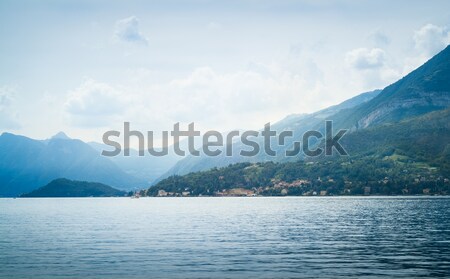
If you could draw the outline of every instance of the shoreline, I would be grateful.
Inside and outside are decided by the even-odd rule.
[[[175,197],[177,196],[168,197],[148,196],[140,197],[139,199],[151,198],[166,199],[203,198],[351,198],[355,197],[360,198],[391,198],[395,197],[414,198],[412,197],[420,198],[424,198],[449,197],[450,199],[450,195],[337,195],[319,196],[321,195],[313,196],[291,196],[288,195],[284,196],[190,196],[182,197],[184,196]],[[117,199],[135,199],[130,197],[116,197],[112,196],[110,197],[0,197],[0,199],[93,199],[91,198],[100,199],[114,198]]]

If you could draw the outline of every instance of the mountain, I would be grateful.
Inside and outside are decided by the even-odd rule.
[[[279,154],[283,154],[286,150],[291,148],[292,142],[300,139],[303,133],[320,125],[323,125],[324,120],[342,110],[349,109],[361,104],[365,103],[376,97],[382,90],[374,90],[374,91],[363,93],[341,103],[319,111],[314,113],[309,114],[291,115],[272,125],[271,129],[277,131],[277,133],[288,130],[293,131],[293,137],[286,140],[286,144],[283,146],[272,145],[272,149],[276,150]],[[282,162],[290,159],[297,160],[297,158],[273,157],[267,155],[261,150],[256,156],[250,157],[238,156],[240,150],[247,149],[240,141],[232,145],[234,157],[226,156],[223,151],[221,155],[214,157],[209,157],[204,155],[198,156],[188,156],[178,162],[166,173],[157,180],[158,181],[172,175],[182,175],[192,172],[206,170],[215,167],[221,167],[240,162],[252,162],[275,161]],[[261,136],[255,139],[262,146],[263,139]]]
[[[126,195],[126,192],[118,190],[106,185],[100,183],[96,183],[81,181],[75,181],[61,178],[63,179],[56,179],[52,181],[48,184],[29,193],[21,195],[21,197],[121,197]]]
[[[37,185],[44,185],[55,179],[62,177],[79,180],[98,182],[108,184],[123,190],[128,190],[137,188],[141,188],[146,185],[146,182],[130,175],[121,170],[120,168],[107,158],[99,155],[99,153],[87,144],[79,140],[71,139],[64,135],[60,134],[48,140],[42,141],[8,133],[3,133],[0,137],[0,196],[16,196],[36,189]]]
[[[413,194],[450,194],[450,108],[429,113],[396,123],[387,123],[356,131],[343,139],[343,144],[351,156],[342,156],[311,158],[311,160],[281,163],[268,162],[250,163],[239,163],[221,168],[213,168],[206,171],[194,172],[181,176],[171,176],[161,181],[147,190],[146,194],[150,196],[187,196],[260,195],[268,196],[291,195],[314,195],[314,193],[324,195],[354,195],[369,194],[390,195]]]

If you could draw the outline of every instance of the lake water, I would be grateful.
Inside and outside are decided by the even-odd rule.
[[[336,278],[439,277],[450,276],[450,197],[304,197],[258,198],[144,198],[138,199],[120,198],[40,199],[0,199],[0,278]]]

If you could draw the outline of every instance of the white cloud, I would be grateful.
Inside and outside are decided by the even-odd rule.
[[[354,49],[346,53],[346,63],[350,70],[350,75],[349,80],[351,80],[355,83],[359,83],[367,90],[372,90],[378,88],[383,88],[401,77],[401,71],[394,65],[392,56],[388,58],[386,53],[383,49],[377,48],[357,48],[359,49]]]
[[[346,55],[346,60],[349,65],[356,69],[364,70],[367,69],[379,68],[385,65],[386,60],[386,56],[385,51],[379,48],[367,49],[369,48],[359,48],[349,51]]]
[[[144,129],[170,129],[172,124],[176,122],[186,123],[195,122],[200,129],[213,129],[221,131],[225,131],[237,128],[248,129],[248,128],[257,129],[262,127],[265,122],[278,120],[288,114],[301,111],[308,112],[320,107],[330,99],[327,94],[333,94],[332,90],[328,90],[320,83],[312,83],[303,76],[273,65],[261,65],[259,67],[265,71],[244,70],[228,73],[220,73],[210,67],[199,67],[184,77],[175,79],[165,83],[151,84],[142,84],[138,87],[134,87],[139,81],[124,87],[134,93],[127,93],[133,100],[130,107],[124,115],[127,120],[140,121]],[[315,103],[317,107],[310,105]]]
[[[18,120],[18,115],[15,111],[12,106],[13,102],[12,91],[9,87],[1,87],[0,90],[0,129],[11,130],[19,129],[21,126]]]
[[[449,28],[442,26],[438,26],[431,24],[426,24],[419,29],[415,30],[412,38],[414,43],[414,51],[404,58],[403,69],[403,75],[405,75],[423,64],[433,56],[445,48],[450,42],[450,32]]]
[[[450,30],[446,27],[438,26],[431,24],[427,24],[414,32],[414,37],[413,37],[415,44],[415,48],[420,51],[425,55],[430,56],[434,55],[445,48],[450,42]]]
[[[210,67],[199,67],[182,77],[163,82],[149,81],[148,75],[153,73],[141,71],[141,74],[121,83],[120,87],[89,80],[68,94],[64,107],[65,117],[73,127],[86,128],[122,129],[124,121],[129,121],[133,129],[143,131],[155,131],[155,137],[160,136],[160,131],[172,129],[173,123],[180,122],[184,128],[188,123],[195,122],[196,128],[203,131],[212,129],[220,131],[228,131],[232,129],[259,129],[267,122],[273,122],[295,112],[309,112],[323,107],[323,103],[331,104],[334,92],[320,83],[311,83],[307,76],[291,72],[280,66],[259,64],[260,72],[250,69],[233,72],[221,73]],[[304,68],[309,68],[309,64],[305,64]]]
[[[119,91],[108,84],[97,82],[93,80],[86,80],[83,84],[73,91],[68,94],[68,97],[64,105],[64,110],[72,125],[84,127],[99,127],[108,125],[122,113],[127,103],[126,97]]]
[[[115,25],[115,29],[114,33],[116,38],[122,41],[134,43],[138,43],[148,45],[148,39],[140,32],[139,27],[139,19],[135,16],[130,16],[132,17],[125,18],[117,21]]]

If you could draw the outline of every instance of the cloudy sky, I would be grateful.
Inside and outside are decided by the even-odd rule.
[[[100,141],[103,133],[110,129],[122,130],[123,121],[130,121],[132,127],[144,131],[170,130],[175,122],[187,123],[194,122],[201,130],[259,129],[267,122],[274,122],[289,114],[312,112],[344,100],[363,92],[384,87],[411,71],[450,43],[450,1],[296,1],[270,0],[212,1],[207,0],[123,1],[31,1],[1,0],[0,5],[0,132],[6,131],[42,139],[47,138],[59,131],[65,131],[70,137]]]

